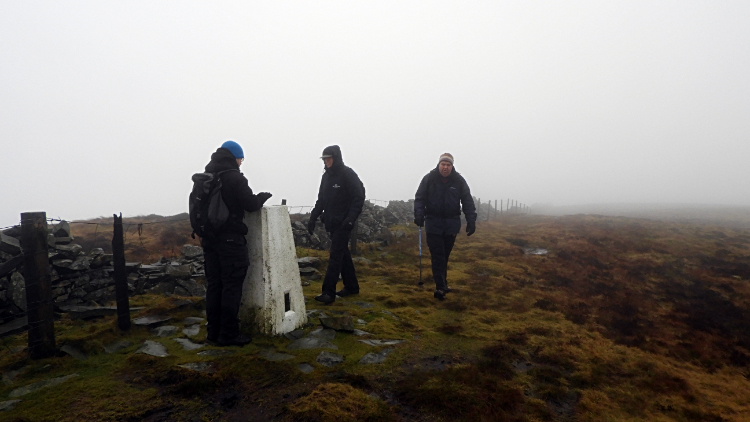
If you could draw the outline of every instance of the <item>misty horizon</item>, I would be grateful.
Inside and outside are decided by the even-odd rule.
[[[46,211],[49,217],[78,220],[100,216],[173,215],[186,212],[192,174],[203,170],[211,155],[226,139],[236,140],[246,152],[242,169],[254,192],[271,191],[270,204],[313,205],[322,173],[321,152],[327,145],[340,144],[344,161],[362,178],[369,199],[411,200],[422,177],[436,165],[439,154],[451,151],[474,196],[486,200],[514,199],[529,206],[549,204],[559,207],[613,204],[750,207],[745,185],[750,178],[750,50],[750,3],[655,2],[505,3],[459,2],[231,2],[223,4],[58,2],[7,2],[0,5],[0,114],[2,200],[0,228],[19,223],[21,212]]]

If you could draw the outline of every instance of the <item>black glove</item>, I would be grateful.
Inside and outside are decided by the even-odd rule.
[[[261,204],[265,203],[268,199],[272,197],[272,194],[268,192],[261,192],[256,195],[261,201]]]
[[[424,216],[418,216],[414,218],[414,222],[417,226],[422,227],[424,226]]]
[[[472,221],[468,221],[467,223],[466,230],[467,236],[470,236],[475,232],[476,228],[476,223]]]
[[[309,222],[308,223],[307,230],[308,228],[308,232],[311,236],[313,234],[316,224],[316,222],[317,218],[311,218]]]
[[[347,230],[352,230],[354,225],[354,221],[348,218],[346,218],[342,223],[342,229]]]

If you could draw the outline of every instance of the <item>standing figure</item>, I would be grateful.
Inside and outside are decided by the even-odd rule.
[[[355,172],[344,164],[339,146],[333,145],[325,148],[321,157],[325,164],[325,172],[322,177],[318,195],[308,226],[308,230],[311,235],[320,216],[331,239],[330,256],[328,266],[322,287],[322,294],[314,298],[318,301],[327,304],[334,302],[336,295],[342,297],[359,294],[359,286],[348,243],[355,223],[363,208],[365,197],[365,192],[363,184]],[[340,274],[343,281],[344,288],[336,293],[336,287]]]
[[[246,237],[249,228],[243,223],[245,211],[249,212],[258,211],[272,195],[265,191],[254,196],[247,180],[238,169],[244,160],[244,154],[240,145],[233,141],[226,141],[213,153],[205,171],[220,179],[221,187],[220,193],[229,214],[225,222],[212,233],[207,233],[200,239],[204,254],[207,283],[206,302],[207,326],[207,341],[224,346],[234,345],[243,346],[251,342],[251,337],[240,333],[238,315],[242,294],[242,288],[249,264],[249,258]]]
[[[461,221],[460,216],[462,208],[467,221],[466,232],[469,237],[475,232],[477,215],[475,206],[467,182],[453,167],[454,159],[450,153],[444,153],[440,157],[437,167],[424,176],[416,192],[414,206],[414,223],[420,227],[426,226],[426,232],[427,242],[431,255],[433,277],[436,285],[434,297],[440,300],[445,299],[445,294],[452,291],[447,284],[447,263],[457,235],[461,227]]]

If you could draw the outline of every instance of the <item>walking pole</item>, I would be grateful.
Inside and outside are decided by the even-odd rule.
[[[423,286],[422,275],[422,237],[421,232],[422,234],[422,229],[423,228],[419,227],[419,273],[420,271],[419,280],[419,286]]]

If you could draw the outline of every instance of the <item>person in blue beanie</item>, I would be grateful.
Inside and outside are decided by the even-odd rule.
[[[240,333],[238,315],[242,293],[243,283],[249,267],[249,258],[246,238],[248,227],[243,223],[244,213],[258,211],[273,194],[266,192],[261,192],[255,195],[250,187],[247,180],[239,169],[245,158],[241,146],[236,142],[230,140],[225,142],[212,154],[210,162],[205,168],[205,173],[214,173],[222,182],[221,192],[222,198],[229,211],[229,218],[210,236],[205,236],[201,238],[205,261],[205,270],[207,281],[206,306],[207,320],[207,341],[223,346],[243,346],[251,342],[251,337]]]

